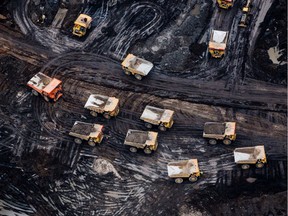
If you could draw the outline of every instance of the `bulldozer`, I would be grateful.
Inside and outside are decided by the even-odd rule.
[[[158,138],[158,132],[146,131],[135,130],[129,129],[126,136],[124,143],[124,145],[125,145],[129,146],[129,150],[134,153],[137,152],[138,149],[143,149],[145,154],[150,154],[157,149],[158,145],[157,136]]]
[[[148,61],[138,57],[132,54],[128,54],[127,56],[122,63],[122,68],[124,71],[126,75],[134,75],[136,79],[141,80],[142,80],[143,77],[148,75],[148,74],[151,70],[153,68],[153,64],[152,63]]]
[[[234,2],[233,1],[235,0],[217,0],[218,5],[220,8],[227,9],[231,8],[233,6]]]
[[[165,131],[167,130],[167,128],[171,128],[174,122],[173,120],[174,112],[174,111],[166,109],[162,109],[147,105],[144,110],[140,118],[142,120],[145,122],[145,126],[149,129],[150,129],[154,126],[152,125],[157,125],[160,131]]]
[[[217,144],[217,140],[222,140],[225,145],[229,145],[234,141],[236,140],[236,131],[235,133],[236,127],[236,122],[226,122],[222,123],[216,122],[206,122],[204,125],[203,137],[209,139],[209,144],[213,145]]]
[[[89,16],[85,14],[80,14],[74,23],[74,25],[73,29],[72,34],[77,36],[80,37],[84,36],[86,33],[87,29],[89,29],[91,28],[92,18]]]
[[[228,38],[228,31],[212,30],[210,36],[210,42],[209,40],[208,50],[212,57],[216,58],[220,58],[224,56],[227,44]]]
[[[182,183],[184,179],[188,179],[191,182],[196,182],[202,173],[200,172],[197,159],[191,159],[187,160],[183,160],[171,162],[169,162],[167,166],[168,172],[168,176],[171,178],[175,179],[175,183],[179,183],[178,184]]]
[[[242,14],[239,24],[240,27],[245,27],[243,28],[247,27],[247,23],[248,24],[250,19],[249,14],[251,7],[252,7],[251,0],[247,0],[247,2],[246,3],[242,9],[243,14]]]
[[[235,163],[241,165],[241,168],[244,170],[249,169],[251,164],[256,166],[256,168],[263,168],[267,161],[265,150],[263,145],[259,145],[261,146],[248,147],[236,148],[234,151],[234,157]]]
[[[49,102],[50,101],[56,101],[63,95],[62,90],[62,81],[59,80],[55,78],[52,78],[40,72],[35,75],[28,81],[27,85],[32,88],[32,94],[36,96],[41,95],[42,95],[45,100],[45,101]]]
[[[118,115],[119,111],[119,99],[118,99],[114,97],[109,97],[104,95],[96,94],[91,94],[88,99],[84,107],[85,108],[89,110],[90,110],[90,114],[94,117],[97,117],[98,113],[103,114],[104,118],[109,119]]]
[[[71,129],[69,133],[69,135],[75,137],[74,140],[75,143],[80,144],[81,144],[83,140],[86,140],[90,146],[95,146],[97,143],[100,144],[104,136],[102,131],[103,127],[103,125],[87,123],[78,121],[76,121]]]

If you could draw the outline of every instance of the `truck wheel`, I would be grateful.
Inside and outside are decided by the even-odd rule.
[[[82,143],[82,140],[78,138],[75,138],[74,141],[75,143],[80,144]]]
[[[217,140],[213,139],[210,139],[209,142],[210,145],[214,145],[217,144]]]
[[[98,113],[94,111],[90,111],[90,115],[94,116],[92,117],[97,117],[98,114],[96,114]]]
[[[138,74],[136,74],[134,75],[137,80],[142,80],[142,76]]]
[[[130,76],[131,74],[132,73],[128,71],[124,71],[126,75]]]
[[[175,181],[175,183],[180,184],[184,181],[183,180],[182,178],[176,178]]]
[[[129,148],[130,152],[136,153],[137,152],[137,148],[133,147],[131,147]]]
[[[159,130],[164,131],[168,130],[167,129],[165,126],[161,125],[159,126]]]
[[[264,167],[264,164],[260,162],[258,163],[256,163],[256,168],[259,168],[260,169]]]
[[[35,90],[33,88],[32,93],[33,95],[38,96],[40,94]]]
[[[105,113],[103,114],[104,118],[109,119],[112,117],[108,114],[110,113]]]
[[[145,147],[144,149],[144,153],[147,154],[151,154],[152,152],[150,148],[149,147]]]
[[[145,123],[145,127],[149,129],[153,128],[152,127],[152,124],[148,123]]]
[[[231,140],[227,139],[224,139],[223,142],[225,145],[230,145],[231,144]]]
[[[250,165],[248,164],[242,164],[241,167],[243,170],[246,170],[250,168]]]
[[[91,139],[89,139],[88,142],[89,145],[93,147],[97,144]]]
[[[51,100],[46,96],[45,95],[43,96],[45,101],[49,102]]]
[[[193,175],[192,174],[189,178],[189,181],[192,182],[196,182],[198,180],[197,176]]]

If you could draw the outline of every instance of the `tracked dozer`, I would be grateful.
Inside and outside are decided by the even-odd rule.
[[[210,38],[208,50],[212,57],[216,58],[220,58],[224,56],[225,54],[228,38],[228,31],[212,30],[210,36]]]
[[[55,78],[52,78],[40,72],[35,75],[28,81],[27,85],[32,88],[32,94],[36,96],[41,95],[42,95],[44,99],[48,102],[49,101],[56,101],[63,95],[62,90],[62,81],[59,80]]]
[[[122,68],[124,71],[126,75],[134,75],[136,79],[141,80],[145,75],[146,77],[153,67],[153,64],[150,62],[144,59],[138,57],[132,54],[128,54],[127,56],[122,63]]]
[[[72,30],[73,35],[75,35],[79,37],[81,37],[85,35],[87,31],[87,29],[89,29],[91,28],[92,18],[89,16],[85,14],[80,14],[74,23],[73,32]]]

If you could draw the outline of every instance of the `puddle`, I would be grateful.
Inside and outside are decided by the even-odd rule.
[[[278,58],[281,56],[282,50],[279,50],[278,46],[274,46],[276,47],[272,47],[268,49],[268,52],[267,50],[270,59],[273,63],[274,64],[282,65],[286,63],[287,62],[282,62],[278,61]]]
[[[196,16],[200,14],[200,7],[201,9],[200,4],[196,4],[191,11],[191,15]]]

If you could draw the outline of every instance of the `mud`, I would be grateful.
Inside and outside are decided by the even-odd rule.
[[[286,1],[280,0],[263,1],[253,0],[252,18],[247,28],[239,28],[238,24],[242,15],[241,8],[244,1],[236,1],[234,7],[227,11],[218,8],[213,0],[187,0],[175,1],[165,0],[149,1],[107,0],[99,1],[17,0],[4,1],[0,5],[0,196],[0,215],[184,215],[287,215],[287,159],[286,155],[287,145],[287,71]],[[123,145],[128,129],[147,131],[140,117],[147,104],[175,111],[173,127],[165,132],[158,131],[158,149],[150,156],[140,151],[134,154]],[[63,81],[63,97],[55,103],[48,103],[41,97],[34,97],[26,84],[38,71]],[[229,146],[221,144],[210,146],[202,137],[204,123],[209,121],[236,121],[237,140]],[[117,97],[120,101],[120,113],[116,118],[106,119],[100,115],[93,119],[84,106],[91,93]],[[179,185],[167,176],[167,162],[197,158],[202,175],[197,182],[192,184],[186,181]],[[263,169],[242,170],[234,162],[233,149],[241,147],[250,147],[264,144],[268,163]],[[75,121],[80,121],[104,125],[104,140],[93,148],[85,142],[80,145],[75,143],[69,133]],[[120,63],[129,52],[152,62],[155,66],[148,76],[139,81],[123,73]],[[223,59],[208,58],[207,47],[210,29],[229,31],[227,53]],[[82,38],[72,36],[73,23],[80,13],[85,13],[93,17],[93,24],[87,35]],[[40,20],[44,13],[46,19]]]

